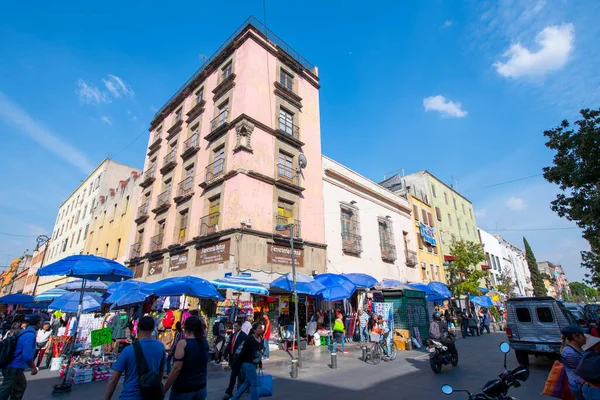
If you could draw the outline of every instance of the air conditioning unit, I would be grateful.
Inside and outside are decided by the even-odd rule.
[[[134,179],[137,179],[139,176],[139,172],[137,171],[132,171],[132,175]]]
[[[125,180],[121,180],[120,183],[120,185],[122,188],[126,187],[127,183]]]

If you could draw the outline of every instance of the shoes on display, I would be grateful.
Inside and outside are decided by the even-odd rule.
[[[350,352],[348,350],[344,350],[343,353],[343,354],[347,354]]]

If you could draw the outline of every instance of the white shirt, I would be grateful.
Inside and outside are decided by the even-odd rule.
[[[52,332],[51,330],[45,331],[43,329],[39,329],[36,335],[36,342],[42,344],[47,343],[52,334]]]
[[[242,331],[248,335],[252,327],[252,325],[249,321],[245,321],[242,325],[241,327],[241,331]]]

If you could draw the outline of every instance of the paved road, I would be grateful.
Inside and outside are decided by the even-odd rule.
[[[360,350],[355,345],[349,354],[338,354],[338,369],[332,370],[328,365],[330,358],[324,349],[312,348],[306,354],[307,360],[297,379],[289,378],[289,358],[284,352],[272,352],[272,359],[265,363],[265,372],[274,375],[275,398],[285,400],[326,398],[341,399],[367,399],[371,396],[387,399],[464,399],[465,395],[458,393],[447,397],[440,392],[442,384],[449,383],[456,389],[462,388],[474,392],[480,389],[487,381],[495,378],[503,369],[503,355],[497,347],[506,338],[502,332],[480,337],[461,339],[457,342],[460,358],[458,367],[445,366],[441,374],[435,374],[430,370],[427,354],[415,351],[401,352],[394,362],[382,362],[378,365],[366,364],[360,360]],[[530,379],[520,388],[511,390],[511,395],[521,399],[548,399],[540,394],[551,365],[547,359],[532,359]],[[29,385],[25,400],[49,399],[52,386],[59,381],[54,372],[42,371],[37,377],[29,377]],[[71,393],[61,398],[93,400],[102,399],[106,383],[100,382],[76,386]],[[228,372],[212,366],[209,373],[209,400],[221,399],[228,380]],[[509,368],[518,365],[512,352],[508,362]]]

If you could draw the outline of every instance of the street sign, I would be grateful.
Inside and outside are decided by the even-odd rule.
[[[110,343],[112,342],[112,335],[110,327],[105,328],[91,331],[91,347],[95,347]]]

